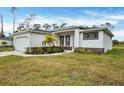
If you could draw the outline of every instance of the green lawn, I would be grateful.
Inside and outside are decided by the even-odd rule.
[[[6,47],[4,48],[0,48],[0,52],[9,51],[13,51],[15,49],[12,47]]]
[[[124,48],[122,47],[114,47],[112,51],[107,53],[107,54],[102,55],[88,54],[81,54],[75,53],[67,54],[59,56],[39,57],[26,57],[14,56],[0,57],[0,85],[124,85]]]

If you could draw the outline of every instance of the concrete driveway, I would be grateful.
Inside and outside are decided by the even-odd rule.
[[[53,56],[60,55],[68,53],[72,53],[74,51],[64,51],[63,53],[59,53],[49,54],[39,54],[35,55],[29,54],[24,54],[23,52],[11,51],[8,51],[4,52],[0,52],[0,57],[12,55],[21,56],[27,57],[28,56]]]
[[[8,51],[4,52],[0,52],[0,57],[11,55],[15,55],[15,51]]]

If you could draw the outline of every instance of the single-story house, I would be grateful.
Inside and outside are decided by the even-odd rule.
[[[42,41],[45,39],[45,34],[53,34],[55,35],[58,42],[58,43],[55,44],[55,46],[63,46],[65,50],[75,50],[77,48],[87,48],[97,52],[103,53],[107,52],[107,51],[112,49],[112,37],[114,36],[110,30],[105,27],[90,27],[72,26],[70,27],[69,27],[61,29],[54,31],[48,32],[50,31],[38,30],[31,30],[20,32],[15,33],[13,37],[14,41],[14,46],[16,51],[25,51],[27,47],[43,47]]]
[[[13,46],[13,42],[12,38],[3,36],[0,35],[0,47],[7,46]]]

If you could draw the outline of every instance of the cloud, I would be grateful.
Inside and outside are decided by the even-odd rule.
[[[46,23],[52,24],[55,23],[59,25],[61,25],[63,23],[67,23],[68,26],[73,25],[89,25],[87,26],[98,25],[103,24],[107,22],[109,22],[115,25],[116,23],[117,25],[118,21],[114,20],[109,19],[111,20],[100,18],[102,19],[94,18],[89,18],[91,17],[87,18],[82,16],[83,17],[72,17],[74,18],[70,17],[56,16],[36,16],[35,21],[35,23],[40,23],[42,25]]]
[[[103,19],[101,20],[106,20],[106,21],[111,23],[114,24],[120,23],[118,22],[124,20],[124,15],[122,14],[110,14],[106,9],[104,12],[100,12],[100,14],[98,11],[88,10],[84,10],[86,11],[81,11],[81,13],[83,13],[87,15],[88,16],[94,16],[94,17],[99,19],[99,20]],[[110,9],[112,8],[108,9],[108,10],[112,10]]]
[[[115,20],[124,20],[124,15],[112,15],[107,18],[109,18]]]
[[[123,39],[124,35],[124,31],[120,30],[118,31],[114,31],[113,34],[115,35],[113,39],[115,39],[119,40],[124,41],[124,37]]]
[[[99,16],[97,15],[101,14],[95,11],[89,10],[87,10],[83,11],[85,10],[81,11],[81,13],[94,16]]]

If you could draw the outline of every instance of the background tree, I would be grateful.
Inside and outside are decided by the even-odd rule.
[[[112,40],[113,45],[119,45],[119,41],[117,40]]]
[[[17,9],[16,7],[12,7],[10,11],[11,11],[11,14],[13,14],[13,33],[15,30],[15,13]]]
[[[105,28],[106,27],[111,30],[111,29],[115,27],[111,24],[112,23],[106,22],[105,24]]]
[[[44,30],[50,30],[51,25],[50,27],[50,25],[46,23],[46,24],[43,25]]]
[[[60,26],[60,28],[64,28],[66,24],[67,25],[68,24],[64,23]]]
[[[36,14],[30,14],[30,17],[33,22],[34,25],[35,23],[35,18]]]
[[[58,24],[52,24],[53,28],[53,30],[55,30],[57,25]]]
[[[41,25],[39,24],[34,24],[33,27],[34,29],[39,30],[41,27]]]
[[[20,31],[24,31],[26,28],[25,29],[25,25],[22,21],[22,24],[21,22],[17,28],[17,31],[16,32]]]
[[[28,30],[31,28],[31,19],[32,18],[28,17],[24,20],[25,29]]]

